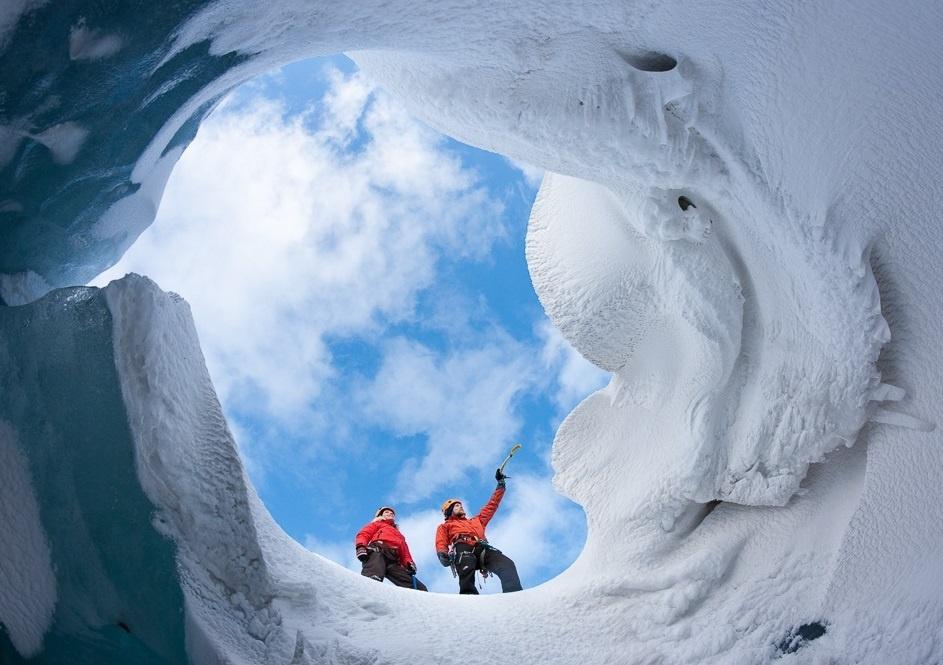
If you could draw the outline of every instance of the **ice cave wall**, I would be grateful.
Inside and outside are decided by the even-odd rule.
[[[3,451],[10,477],[3,501],[34,508],[2,513],[17,537],[0,542],[20,559],[51,560],[18,583],[37,590],[25,605],[10,594],[0,596],[6,655],[35,653],[38,640],[49,663],[68,640],[102,653],[128,648],[176,661],[184,649],[194,661],[281,660],[412,662],[443,647],[420,631],[420,621],[442,609],[474,617],[496,635],[531,630],[501,657],[516,663],[549,652],[558,661],[701,662],[773,657],[778,637],[808,620],[831,622],[817,649],[853,663],[905,652],[912,663],[937,660],[943,579],[935,554],[943,543],[940,436],[926,431],[941,420],[941,235],[934,223],[943,143],[938,115],[941,9],[931,1],[783,6],[773,3],[362,3],[355,6],[282,2],[21,3],[1,9],[0,294],[4,301]],[[561,429],[555,447],[556,484],[586,507],[591,530],[586,550],[568,574],[481,617],[453,599],[432,599],[428,607],[383,591],[375,604],[338,572],[283,541],[246,485],[222,420],[200,425],[214,435],[181,451],[165,417],[143,427],[145,406],[180,374],[160,374],[160,348],[122,310],[188,340],[189,323],[165,297],[135,280],[111,293],[60,292],[19,310],[50,288],[82,282],[116,260],[152,219],[168,174],[204,116],[232,85],[293,58],[345,50],[427,121],[461,139],[550,169],[531,222],[527,253],[537,291],[553,321],[584,354],[616,375],[611,387],[580,404]],[[136,601],[111,541],[130,522],[171,583],[151,608],[169,639],[138,633],[157,619],[131,616]],[[112,479],[139,498],[115,514],[103,497],[69,494],[76,478],[96,477],[106,444],[125,451]],[[236,497],[215,551],[193,528],[217,509],[199,504],[179,469],[212,469],[203,488]],[[101,598],[66,562],[86,546],[103,553],[96,573],[116,595]],[[154,356],[144,372],[122,352],[116,338],[133,334]],[[93,423],[62,411],[81,396],[103,412]],[[585,466],[586,450],[609,462],[604,471]],[[203,383],[195,401],[213,412],[211,390]],[[418,636],[407,644],[385,644],[389,631]],[[156,516],[190,515],[173,524],[151,523]],[[201,364],[190,354],[185,375],[199,375]],[[41,523],[13,521],[33,509]],[[119,374],[107,374],[109,345]],[[56,600],[50,600],[50,567],[55,571]],[[164,449],[173,463],[151,465]],[[613,629],[592,633],[604,616]],[[52,378],[80,371],[60,387]]]

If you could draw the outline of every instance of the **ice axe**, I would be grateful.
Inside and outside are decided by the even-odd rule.
[[[511,448],[508,454],[504,460],[499,467],[498,470],[503,474],[506,465],[517,452],[522,449],[522,445],[516,442]]]

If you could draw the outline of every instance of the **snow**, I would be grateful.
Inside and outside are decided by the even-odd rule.
[[[88,130],[73,122],[66,122],[55,125],[32,137],[47,147],[52,154],[53,161],[58,164],[69,164],[75,159],[88,135]]]
[[[14,29],[23,16],[28,14],[31,11],[45,4],[45,0],[8,0],[0,10],[0,52],[4,49]]]
[[[106,34],[96,29],[88,27],[84,19],[71,28],[69,39],[69,57],[73,60],[94,60],[109,57],[122,49],[123,42],[120,36],[113,34]]]
[[[37,299],[51,290],[51,286],[39,275],[29,270],[21,273],[7,274],[0,275],[0,297],[5,304],[13,306],[25,304]]]
[[[154,507],[153,529],[173,542],[187,653],[196,662],[460,663],[470,657],[441,626],[444,619],[482,635],[473,656],[497,662],[612,663],[931,663],[943,660],[942,451],[938,425],[943,419],[941,227],[936,223],[943,141],[938,110],[943,12],[936,3],[761,7],[725,2],[491,4],[421,3],[339,6],[223,0],[186,15],[150,61],[171,69],[205,47],[208,61],[235,53],[245,57],[175,104],[140,155],[130,176],[153,205],[134,209],[125,228],[117,207],[96,238],[76,227],[68,267],[79,272],[106,250],[120,252],[150,218],[176,154],[166,150],[185,123],[235,83],[276,64],[325,50],[349,49],[360,64],[429,123],[451,135],[547,171],[529,225],[527,256],[535,288],[552,322],[576,349],[614,377],[566,416],[554,443],[555,487],[585,508],[588,525],[587,545],[571,568],[547,584],[508,596],[463,597],[412,592],[374,583],[304,550],[274,524],[247,480],[207,374],[186,303],[138,276],[118,281],[103,290],[54,291],[49,303],[4,309],[3,341],[31,352],[8,360],[7,371],[41,385],[28,361],[52,349],[50,361],[119,385],[134,454],[133,480]],[[111,340],[114,358],[86,357],[21,323],[32,312],[53,331],[88,330],[88,340]],[[91,143],[62,117],[47,142],[61,167]],[[26,654],[46,628],[3,618],[14,648]],[[55,432],[63,417],[39,392],[30,402]],[[62,285],[62,274],[29,265],[3,270]],[[14,502],[28,504],[28,475],[13,462]],[[55,560],[56,587],[74,589],[74,571]],[[59,529],[50,539],[85,554],[86,542]],[[4,456],[35,455],[30,445],[5,438]],[[802,625],[824,625],[824,636],[795,642]],[[76,316],[104,298],[110,316]],[[103,567],[119,599],[134,592]],[[41,508],[56,485],[33,481]],[[152,650],[184,646],[168,638],[146,640]],[[83,504],[88,520],[106,525],[109,516]],[[27,169],[23,151],[14,146],[10,159]],[[18,414],[21,404],[6,396],[0,405]],[[65,186],[77,174],[50,171]],[[60,594],[59,605],[79,602],[73,592]],[[4,618],[12,600],[0,595]]]
[[[4,167],[13,159],[15,152],[25,133],[22,128],[12,125],[0,125],[0,168]]]
[[[122,252],[135,240],[140,232],[149,225],[155,214],[165,186],[173,167],[183,152],[182,148],[170,150],[160,158],[144,180],[139,183],[140,187],[133,194],[120,199],[104,212],[89,232],[96,238],[117,241]]]
[[[0,420],[0,549],[3,553],[0,563],[0,621],[6,629],[15,648],[24,657],[34,656],[42,650],[43,636],[52,624],[52,617],[57,597],[55,576],[27,461],[17,446],[15,430],[7,423]]]
[[[152,502],[161,508],[154,527],[175,540],[184,583],[196,588],[202,604],[189,608],[188,621],[218,640],[222,634],[232,636],[232,646],[257,657],[263,617],[268,619],[268,602],[265,592],[266,565],[260,553],[243,470],[204,365],[189,307],[177,296],[164,294],[133,276],[107,287],[105,296],[114,321],[115,359],[134,440],[137,472],[141,485]],[[212,601],[223,604],[230,612],[202,613]]]
[[[863,637],[847,629],[851,620],[874,626],[877,620],[859,607],[822,613],[822,607],[846,534],[865,487],[866,463],[864,447],[841,448],[811,470],[802,491],[784,507],[743,506],[727,502],[710,505],[681,500],[692,472],[679,461],[686,452],[686,424],[668,411],[619,401],[616,383],[585,400],[562,424],[555,443],[554,462],[557,486],[584,506],[590,528],[586,546],[576,563],[556,580],[512,596],[475,598],[417,593],[375,583],[303,549],[276,526],[247,481],[207,373],[187,305],[179,296],[163,293],[150,281],[131,275],[101,291],[112,317],[98,324],[112,327],[114,362],[132,436],[137,480],[156,509],[151,526],[175,543],[189,654],[201,663],[225,659],[252,662],[370,662],[411,663],[435,653],[440,662],[464,662],[466,653],[445,651],[442,632],[428,629],[444,617],[496,637],[479,647],[480,656],[510,663],[541,657],[556,662],[739,662],[748,657],[762,662],[776,657],[775,647],[799,624],[822,620],[837,627],[816,643],[836,655],[846,652]],[[922,606],[909,606],[896,597],[894,609],[917,609],[920,618],[936,615],[932,594],[921,594]],[[508,500],[523,500],[537,489],[525,479],[511,481]],[[907,648],[932,652],[929,634],[910,633]],[[511,547],[526,548],[527,534],[497,534]],[[536,513],[536,522],[552,522],[553,514]]]

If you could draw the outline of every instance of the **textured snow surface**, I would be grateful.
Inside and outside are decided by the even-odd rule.
[[[11,502],[27,505],[32,487],[42,523],[23,518],[31,542],[52,541],[53,596],[41,554],[19,580],[45,590],[35,603],[0,591],[0,656],[28,655],[46,630],[50,603],[58,603],[43,646],[50,663],[61,645],[96,644],[86,662],[122,662],[115,654],[187,654],[194,662],[460,663],[476,657],[503,663],[937,663],[943,661],[943,440],[936,425],[943,420],[943,232],[938,222],[943,136],[937,101],[943,93],[943,7],[928,0],[794,5],[722,2],[376,3],[338,4],[220,0],[100,15],[79,2],[65,10],[21,1],[0,15],[7,106],[0,118],[0,283],[6,304],[23,304],[48,289],[86,278],[113,262],[151,220],[173,164],[218,96],[259,71],[308,55],[344,50],[429,123],[463,140],[548,169],[529,225],[527,255],[535,288],[550,318],[572,344],[615,378],[576,408],[559,428],[554,447],[555,484],[586,509],[589,531],[583,554],[563,576],[520,594],[474,598],[419,594],[367,581],[301,549],[275,526],[248,483],[207,375],[186,304],[136,276],[99,290],[57,291],[35,304],[5,308],[0,348],[20,349],[4,360],[2,415],[12,427],[0,451],[9,460]],[[57,371],[88,391],[120,392],[109,413],[130,429],[110,440],[134,458],[111,469],[90,455],[87,474],[129,481],[147,500],[120,515],[79,496],[74,511],[97,530],[118,522],[155,553],[130,548],[126,570],[109,561],[116,541],[67,528],[49,509],[61,493],[48,456],[53,435],[72,425],[81,444],[96,452],[95,424],[63,410]],[[472,656],[442,627],[444,620],[482,635]],[[87,557],[104,583],[84,589],[71,559]],[[130,598],[155,592],[151,615],[133,613]],[[173,543],[175,567],[159,556],[158,542]],[[95,339],[111,346],[112,356],[85,352]],[[50,72],[15,66],[45,56]],[[60,343],[81,328],[81,345]],[[141,571],[140,583],[128,584],[127,569]]]
[[[39,275],[31,271],[26,271],[21,273],[0,275],[0,297],[6,305],[18,305],[25,304],[37,299],[52,289],[50,285]]]
[[[589,521],[588,545],[576,563],[560,577],[539,587],[508,596],[466,597],[417,593],[371,582],[303,549],[276,526],[248,484],[206,371],[188,306],[177,295],[164,293],[148,280],[132,275],[103,289],[64,290],[51,310],[52,325],[73,326],[74,312],[91,300],[106,302],[112,318],[96,318],[102,338],[112,338],[114,358],[94,356],[79,364],[90,377],[98,376],[98,365],[113,363],[131,434],[136,480],[156,510],[146,527],[174,542],[187,649],[193,662],[400,663],[466,663],[467,652],[451,649],[449,636],[436,629],[443,617],[488,636],[476,649],[478,656],[499,662],[710,663],[771,662],[797,625],[825,622],[829,632],[815,642],[814,653],[825,662],[882,662],[899,651],[936,655],[940,597],[922,584],[940,579],[927,551],[909,572],[911,586],[896,590],[883,601],[824,610],[848,524],[859,509],[866,481],[865,448],[842,448],[809,472],[803,491],[783,507],[740,506],[733,503],[683,504],[665,523],[665,502],[677,496],[676,458],[683,455],[686,424],[669,412],[619,400],[617,383],[585,400],[561,426],[555,445],[556,483],[585,507]],[[78,538],[68,551],[81,560],[94,555],[89,542]],[[897,631],[891,640],[884,636],[884,610],[891,610]],[[126,592],[114,574],[101,582],[120,597]],[[20,309],[25,317],[47,306],[46,299]],[[173,646],[149,641],[150,654]],[[144,620],[131,623],[133,634],[147,626]]]
[[[56,584],[48,545],[43,527],[27,461],[17,445],[15,430],[7,423],[0,421],[0,552],[4,553],[0,561],[0,619],[17,651],[24,656],[32,656],[41,651],[43,636],[51,624],[56,600]]]

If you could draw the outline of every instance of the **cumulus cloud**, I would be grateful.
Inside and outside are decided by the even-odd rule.
[[[373,380],[361,388],[360,399],[366,416],[399,436],[424,435],[428,441],[423,457],[405,460],[394,493],[394,500],[410,502],[429,496],[435,490],[460,478],[467,469],[485,469],[495,464],[520,430],[522,422],[516,411],[515,398],[535,385],[540,378],[531,362],[528,348],[503,335],[497,336],[482,346],[438,353],[415,341],[397,338],[386,345],[379,370]]]
[[[562,413],[567,413],[583,398],[607,384],[610,374],[598,368],[587,360],[564,339],[562,335],[547,319],[538,324],[537,332],[543,343],[540,355],[544,367],[550,375],[555,377],[554,399]]]
[[[164,288],[179,292],[191,302],[213,380],[229,412],[256,413],[290,423],[312,418],[312,404],[335,371],[325,339],[330,335],[370,335],[389,323],[413,316],[417,294],[435,280],[437,257],[446,252],[453,256],[481,256],[504,234],[501,201],[491,197],[456,157],[443,149],[441,138],[414,120],[359,76],[332,72],[322,107],[306,115],[287,117],[278,101],[255,97],[249,103],[224,107],[205,122],[172,174],[156,221],[118,264],[95,281],[98,285],[132,271],[150,275]]]
[[[538,189],[542,181],[545,170],[527,163],[506,157],[507,162],[514,168],[520,171],[524,177],[525,181],[530,188],[534,189]]]
[[[318,538],[312,534],[308,534],[302,540],[304,547],[348,569],[359,573],[361,569],[360,563],[355,556],[355,551],[352,538],[347,541],[328,541]]]
[[[413,556],[417,564],[419,578],[424,582],[431,591],[446,593],[457,593],[457,581],[453,578],[451,568],[442,567],[435,554],[434,541],[436,530],[442,519],[442,515],[436,510],[425,510],[399,515],[399,527],[406,538]]]

